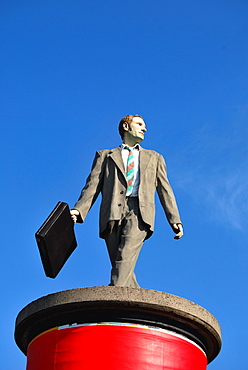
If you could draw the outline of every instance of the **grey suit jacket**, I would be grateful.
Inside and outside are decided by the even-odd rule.
[[[78,222],[84,222],[86,215],[101,192],[102,196],[102,200],[100,210],[100,237],[104,238],[109,221],[121,219],[124,204],[126,196],[127,185],[125,172],[120,147],[110,150],[102,150],[97,152],[93,163],[91,172],[87,179],[86,184],[82,191],[78,201],[73,208],[78,210],[80,214],[78,218]],[[179,214],[175,198],[167,177],[164,158],[158,153],[152,150],[147,150],[140,147],[140,182],[138,195],[140,212],[143,220],[148,225],[148,233],[147,238],[149,238],[153,232],[154,228],[155,208],[154,197],[156,189],[157,190],[161,204],[165,212],[168,221],[171,226],[176,223],[181,223]]]

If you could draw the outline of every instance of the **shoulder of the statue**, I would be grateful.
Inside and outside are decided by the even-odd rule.
[[[161,154],[154,150],[148,149],[146,149],[142,147],[140,147],[140,151],[144,152],[144,153],[152,155],[158,157],[162,156]]]
[[[105,157],[112,154],[113,153],[120,152],[120,145],[119,147],[111,149],[106,149],[98,150],[97,153],[96,151],[97,155],[104,157]]]

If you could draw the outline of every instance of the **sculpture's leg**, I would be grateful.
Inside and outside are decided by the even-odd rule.
[[[135,266],[142,246],[147,234],[147,230],[141,218],[138,205],[138,198],[127,198],[127,206],[125,210],[125,214],[121,222],[116,222],[111,233],[105,238],[112,265],[111,276],[111,281],[110,285],[121,286],[135,287],[135,288],[139,287],[134,272]]]

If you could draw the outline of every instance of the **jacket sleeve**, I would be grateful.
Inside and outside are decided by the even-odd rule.
[[[91,172],[88,177],[85,185],[81,192],[80,196],[73,208],[74,209],[78,210],[80,214],[77,222],[82,223],[85,219],[89,211],[93,205],[97,198],[102,188],[103,177],[104,161],[105,156],[103,155],[103,151],[98,151],[100,152],[96,152],[92,167]]]
[[[159,154],[159,156],[157,166],[157,190],[160,201],[166,215],[168,221],[171,227],[172,227],[173,224],[182,223],[180,219],[180,217],[175,197],[167,176],[166,165],[163,156]]]

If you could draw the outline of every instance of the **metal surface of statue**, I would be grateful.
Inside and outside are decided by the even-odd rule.
[[[134,271],[138,256],[144,241],[152,235],[154,228],[155,205],[153,200],[156,190],[168,221],[175,234],[174,239],[180,239],[183,235],[183,230],[175,198],[167,177],[166,165],[163,156],[155,151],[142,148],[139,143],[143,141],[146,130],[146,125],[142,117],[137,115],[128,115],[119,122],[119,132],[123,142],[118,148],[101,150],[96,153],[91,172],[78,200],[71,211],[71,216],[74,223],[82,223],[100,193],[102,194],[102,199],[100,211],[100,237],[105,240],[112,266],[110,285],[139,288]]]

